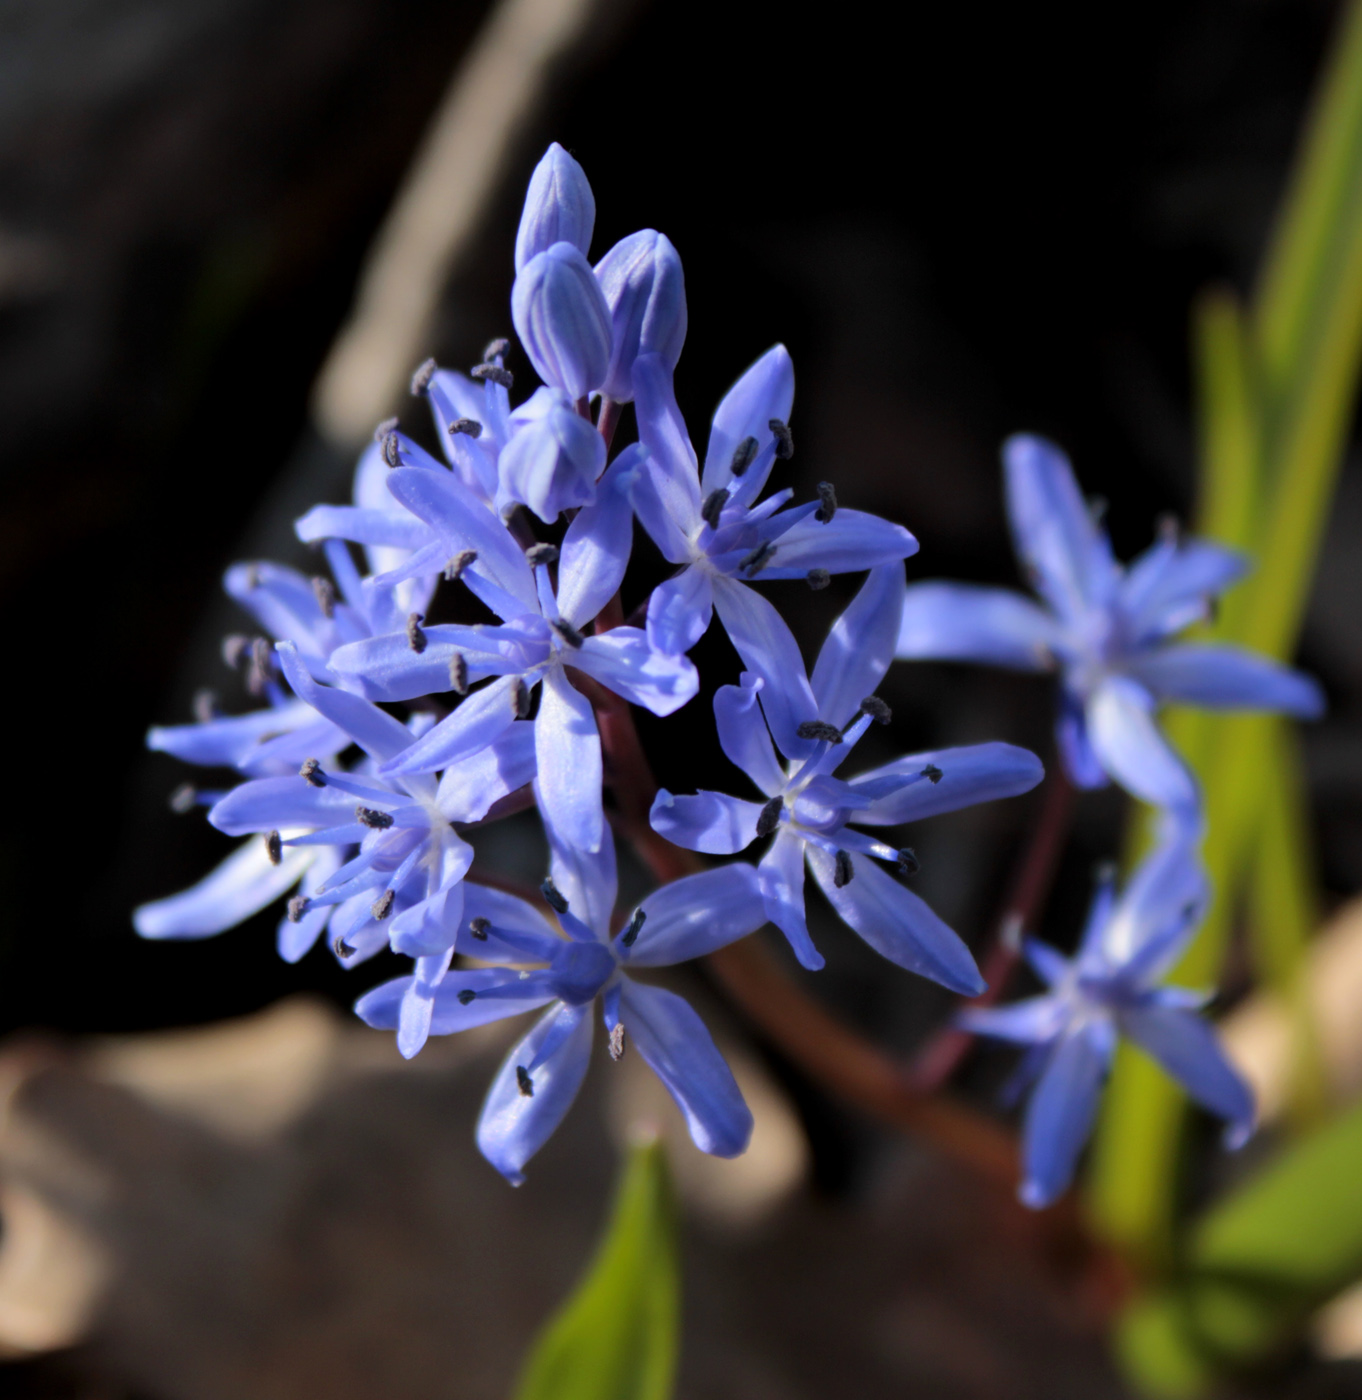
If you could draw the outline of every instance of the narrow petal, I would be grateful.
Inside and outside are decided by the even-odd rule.
[[[311,679],[291,642],[278,642],[276,649],[285,677],[296,694],[322,715],[344,730],[373,757],[380,760],[390,760],[410,745],[413,736],[400,722],[364,699],[333,687],[319,685]]]
[[[641,455],[636,446],[627,449],[611,464],[598,484],[595,503],[579,511],[564,536],[558,571],[557,601],[561,616],[579,629],[592,621],[618,590],[630,560],[634,518],[628,489]]]
[[[572,686],[560,667],[550,667],[544,675],[539,712],[535,720],[538,789],[545,814],[565,840],[593,852],[601,846],[604,823],[601,793],[603,774],[600,739],[591,703]]]
[[[498,968],[450,972],[434,991],[429,1033],[436,1035],[450,1034],[508,1018],[545,1005],[552,998],[542,991],[524,997],[480,996],[476,994],[513,987],[520,981],[517,973]],[[355,1002],[354,1011],[366,1025],[378,1030],[397,1030],[401,1005],[415,978],[404,976],[379,985]],[[474,992],[474,999],[460,1001],[459,993]]]
[[[196,939],[215,935],[232,927],[268,906],[291,888],[316,857],[314,849],[285,847],[280,864],[271,864],[264,841],[256,838],[247,841],[205,878],[180,894],[139,906],[133,913],[133,926],[142,937],[152,939]]]
[[[1244,648],[1226,644],[1173,644],[1139,654],[1125,664],[1129,673],[1160,700],[1170,700],[1216,709],[1243,709],[1281,712],[1305,719],[1318,719],[1326,707],[1322,690],[1313,678]]]
[[[389,933],[390,945],[397,953],[415,958],[441,954],[454,946],[463,914],[463,878],[472,862],[473,849],[451,832],[444,839],[440,860],[440,883],[438,888],[414,905],[392,918]]]
[[[685,1000],[669,991],[624,979],[620,1004],[626,1035],[648,1065],[657,1074],[683,1114],[695,1145],[706,1153],[730,1158],[745,1151],[754,1122],[734,1079],[702,1021]]]
[[[759,695],[765,683],[758,675],[744,671],[737,686],[729,685],[719,687],[714,698],[716,724],[720,745],[728,759],[746,773],[761,791],[770,797],[784,789],[785,777],[777,759],[759,702]]]
[[[794,373],[791,357],[783,345],[777,344],[750,366],[724,396],[715,412],[705,458],[703,489],[705,494],[728,486],[732,479],[731,466],[736,449],[748,436],[757,437],[758,451],[768,446],[773,435],[769,426],[772,419],[788,423],[792,409],[794,393]]]
[[[276,933],[276,946],[280,956],[287,962],[297,963],[312,947],[334,913],[331,906],[306,910],[297,921],[287,915],[279,921]],[[317,853],[315,858],[303,873],[299,892],[305,897],[312,895],[342,864],[341,852],[334,850],[324,850]]]
[[[585,672],[612,691],[660,716],[671,715],[699,691],[699,675],[693,663],[684,656],[664,653],[652,646],[643,630],[630,627],[617,627],[602,635],[588,637],[581,648],[563,653],[565,663]]]
[[[674,396],[671,371],[657,354],[646,354],[638,356],[633,369],[636,417],[640,439],[658,469],[652,476],[652,483],[668,517],[687,536],[699,526],[701,501],[696,457]]]
[[[332,826],[352,820],[356,804],[353,796],[332,787],[315,788],[298,775],[287,777],[269,777],[241,783],[216,804],[207,815],[211,824],[228,835],[236,836],[295,827],[316,828]]]
[[[264,739],[317,722],[316,712],[303,701],[293,701],[281,706],[274,706],[238,716],[223,717],[203,723],[158,727],[148,730],[146,742],[149,749],[170,754],[183,761],[206,766],[236,766],[251,754]]]
[[[746,801],[713,791],[703,790],[693,795],[676,795],[660,788],[650,810],[650,823],[654,829],[676,845],[710,854],[733,854],[745,848],[756,838],[756,826],[763,804]]]
[[[1159,730],[1153,718],[1153,702],[1147,691],[1137,683],[1122,677],[1110,677],[1100,685],[1086,706],[1087,729],[1093,749],[1106,771],[1129,792],[1147,802],[1166,808],[1192,808],[1198,803],[1195,780]]]
[[[903,560],[917,553],[919,546],[914,536],[902,526],[854,509],[839,508],[831,521],[821,522],[813,515],[793,525],[777,538],[775,556],[761,571],[760,578],[804,578],[811,569],[822,568],[831,573],[855,572]]]
[[[1190,539],[1181,542],[1159,541],[1130,566],[1120,588],[1119,601],[1128,621],[1131,637],[1138,643],[1167,636],[1207,617],[1211,600],[1247,573],[1251,563],[1244,554],[1210,541]]]
[[[677,880],[649,894],[639,906],[646,918],[632,948],[618,950],[625,963],[635,967],[665,966],[705,955],[755,931],[767,921],[759,876],[754,867],[743,863],[734,863]]]
[[[1042,763],[1031,751],[998,741],[906,756],[849,780],[852,790],[879,791],[892,777],[902,775],[905,785],[874,800],[851,820],[861,824],[890,825],[919,820],[980,803],[1018,795],[1034,788],[1045,777]],[[921,776],[932,769],[941,774],[935,782]]]
[[[417,550],[431,541],[431,528],[409,512],[395,508],[375,509],[352,506],[317,505],[295,522],[295,532],[304,544],[329,539],[340,539],[368,546],[378,546],[404,550]]]
[[[810,680],[820,718],[844,728],[859,711],[862,700],[874,694],[893,659],[900,628],[900,616],[904,591],[902,565],[896,562],[871,569],[863,585],[847,609],[836,619],[820,652]]]
[[[860,854],[850,854],[854,877],[838,889],[835,880],[835,862],[829,852],[810,846],[807,851],[809,864],[824,893],[843,920],[880,954],[901,967],[933,980],[964,996],[976,996],[987,987],[965,943],[920,898],[900,885],[871,860]]]
[[[815,947],[809,934],[805,915],[804,882],[805,853],[803,840],[782,829],[759,863],[758,870],[767,918],[781,929],[801,965],[810,970],[821,970],[825,960]]]
[[[1044,671],[1053,668],[1052,647],[1060,631],[1050,614],[1020,594],[1008,590],[944,582],[924,582],[907,587],[896,653],[899,659],[932,659],[968,661],[1026,671]]]
[[[512,692],[516,677],[507,677],[496,680],[470,695],[451,713],[415,742],[393,762],[384,766],[384,773],[419,773],[434,772],[484,748],[501,738],[516,718]]]
[[[955,1017],[955,1025],[970,1033],[1022,1044],[1038,1045],[1049,1044],[1063,1029],[1067,1014],[1066,1005],[1058,998],[1044,996],[1030,998],[1001,1007],[966,1008]]]
[[[1095,968],[1111,976],[1121,975],[1138,986],[1158,978],[1172,965],[1202,920],[1210,900],[1210,886],[1199,856],[1197,837],[1174,830],[1141,861],[1107,919],[1099,925],[1094,920],[1084,940],[1082,956],[1085,969]]]
[[[1081,790],[1096,790],[1106,787],[1112,780],[1094,750],[1089,730],[1087,715],[1081,700],[1071,694],[1066,686],[1061,686],[1059,709],[1056,719],[1055,738],[1065,773],[1073,784]]]
[[[708,630],[713,614],[713,589],[708,569],[694,565],[682,569],[679,573],[655,587],[648,601],[646,630],[650,644],[663,653],[679,655],[689,651]]]
[[[574,843],[556,828],[552,821],[545,821],[545,834],[550,844],[550,875],[556,887],[568,902],[569,910],[600,939],[607,939],[618,892],[616,857],[613,833],[606,827],[597,850],[592,851]]]
[[[491,675],[506,674],[522,669],[517,648],[500,645],[503,641],[516,642],[524,635],[507,628],[440,624],[424,628],[425,648],[419,653],[413,650],[405,630],[368,638],[336,648],[328,662],[341,687],[377,703],[397,702],[449,691],[454,686],[450,668],[457,655],[463,657],[467,680],[475,682]]]
[[[593,1027],[592,1006],[568,1007],[561,1004],[551,1007],[509,1054],[492,1084],[482,1110],[477,1129],[477,1144],[487,1160],[515,1186],[523,1182],[523,1167],[551,1136],[574,1101],[589,1066]],[[558,1042],[554,1053],[536,1066],[542,1048],[551,1037]],[[532,1094],[522,1092],[521,1073],[528,1076]]]
[[[494,803],[532,781],[536,770],[534,727],[528,720],[512,724],[493,744],[448,766],[441,776],[436,798],[439,808],[449,821],[467,823],[481,821]]]

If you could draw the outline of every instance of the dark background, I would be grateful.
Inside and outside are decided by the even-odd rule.
[[[686,263],[691,328],[676,388],[701,446],[714,403],[745,365],[777,338],[791,347],[798,375],[790,481],[803,499],[825,477],[849,503],[902,520],[923,543],[909,576],[1016,582],[1001,509],[996,448],[1011,430],[1044,430],[1071,450],[1086,491],[1108,498],[1118,553],[1144,548],[1160,511],[1189,512],[1192,450],[1186,350],[1190,298],[1215,279],[1249,290],[1334,7],[1265,0],[1107,6],[1077,17],[1063,6],[941,5],[827,11],[810,20],[748,0],[644,0],[612,20],[529,137],[444,305],[434,353],[467,367],[490,336],[509,332],[510,246],[525,180],[545,142],[558,138],[586,165],[599,201],[593,256],[639,225],[666,230]],[[323,949],[291,969],[273,953],[275,912],[205,944],[143,945],[128,924],[132,905],[188,885],[230,848],[196,816],[173,817],[165,802],[185,770],[141,747],[147,724],[183,721],[199,685],[245,709],[238,680],[215,660],[221,571],[262,535],[256,507],[284,473],[313,472],[343,500],[350,463],[330,460],[307,426],[306,393],[349,304],[365,248],[483,6],[416,0],[55,0],[33,7],[0,0],[0,594],[8,668],[8,800],[0,808],[0,1021],[5,1029],[130,1030],[236,1015],[306,987],[348,1002],[387,969],[343,975]],[[1323,886],[1332,899],[1362,885],[1362,610],[1352,522],[1362,516],[1362,474],[1346,472],[1303,656],[1331,690],[1331,716],[1307,734]],[[892,737],[866,741],[865,760],[941,743],[1006,738],[1050,754],[1047,683],[953,666],[896,666],[883,692],[896,709]],[[918,888],[977,944],[1036,805],[1034,796],[931,824],[913,837],[925,865]],[[945,1004],[916,978],[889,976],[844,933],[818,930],[832,970],[819,984],[889,1043],[907,1047]],[[664,785],[734,787],[703,698],[669,722],[641,721]],[[1119,840],[1120,801],[1088,798],[1052,909],[1051,936],[1072,937],[1092,865]],[[811,653],[850,582],[815,597],[801,583],[771,589]],[[735,661],[716,626],[696,655],[708,688],[731,678]],[[824,1180],[837,1179],[836,1151],[824,1148]]]

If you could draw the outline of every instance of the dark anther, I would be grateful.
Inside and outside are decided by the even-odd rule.
[[[488,937],[488,931],[490,927],[490,922],[486,917],[478,916],[471,919],[469,923],[470,934],[475,940],[486,941]]]
[[[382,444],[387,436],[397,430],[400,421],[398,417],[394,416],[381,421],[375,429],[373,437],[375,443]]]
[[[195,719],[200,723],[209,723],[217,717],[216,694],[210,689],[201,689],[194,694],[191,708]]]
[[[777,553],[777,546],[770,541],[766,541],[752,551],[739,562],[739,570],[746,572],[749,578],[753,577],[763,569]]]
[[[554,629],[566,644],[576,649],[580,649],[584,644],[585,637],[573,626],[561,618],[551,624]]]
[[[319,606],[324,616],[329,619],[334,616],[336,603],[336,590],[331,581],[318,575],[311,580],[313,591]]]
[[[793,456],[793,441],[791,432],[788,426],[784,421],[777,419],[770,419],[768,425],[776,439],[776,455],[778,459],[787,460]]]
[[[627,926],[621,934],[620,939],[621,945],[627,948],[633,946],[637,939],[646,919],[646,911],[640,908],[635,910]]]
[[[353,956],[356,950],[354,946],[347,942],[343,936],[338,936],[335,940],[333,946],[335,952],[338,957],[342,959]]]
[[[258,565],[254,564],[250,564],[247,568],[246,577],[246,584],[249,589],[253,590],[260,587],[261,577]]]
[[[406,624],[406,636],[410,649],[417,654],[423,653],[427,649],[428,641],[426,635],[420,626],[424,614],[413,612],[408,617]]]
[[[545,900],[556,913],[562,914],[568,910],[568,901],[557,888],[550,877],[541,882],[540,889]]]
[[[489,381],[501,385],[509,390],[513,384],[513,377],[512,372],[499,365],[490,363],[483,363],[474,367],[470,372],[472,379],[480,381]]]
[[[758,441],[754,436],[748,436],[741,441],[735,449],[730,466],[730,471],[733,476],[739,478],[743,476],[757,454],[759,446]]]
[[[259,696],[264,694],[272,669],[273,652],[270,643],[263,638],[258,637],[252,641],[250,649],[250,666],[246,680],[247,689],[252,695]]]
[[[557,546],[547,543],[539,543],[532,546],[525,551],[525,557],[532,568],[555,563],[559,556],[559,551]]]
[[[823,568],[814,568],[809,571],[806,577],[809,588],[814,591],[820,591],[829,585],[831,578],[830,572]]]
[[[853,879],[855,871],[850,853],[843,849],[838,849],[835,854],[834,886],[841,889]]]
[[[319,759],[309,758],[303,762],[298,774],[311,786],[321,788],[327,786],[326,779],[320,767]]]
[[[266,834],[265,841],[266,853],[271,864],[277,866],[282,862],[283,853],[281,833],[277,830],[272,830]]]
[[[296,923],[300,922],[303,916],[307,912],[309,901],[305,896],[297,895],[289,900],[287,906],[287,916],[290,922]]]
[[[929,763],[921,772],[920,776],[925,777],[934,785],[940,782],[943,776],[942,770],[935,765]]]
[[[224,638],[221,650],[222,658],[228,667],[235,670],[239,667],[251,644],[249,638],[240,634],[233,634]]]
[[[456,652],[450,658],[449,666],[450,688],[461,696],[467,694],[469,685],[467,660],[463,654]]]
[[[899,850],[897,854],[898,870],[908,876],[916,875],[921,868],[920,861],[911,847],[906,847]]]
[[[842,734],[838,726],[819,720],[802,721],[797,728],[797,735],[802,739],[806,739],[826,742],[834,744],[842,742]]]
[[[758,837],[764,837],[769,835],[777,829],[784,806],[784,802],[782,797],[777,796],[770,799],[763,807],[758,817],[756,825],[756,833]]]
[[[383,459],[389,468],[397,468],[403,466],[398,433],[391,431],[384,436],[381,446]]]
[[[395,896],[395,892],[389,888],[371,906],[371,915],[375,920],[382,921],[389,917],[393,907]]]
[[[373,830],[385,830],[392,827],[394,820],[392,815],[381,810],[359,805],[354,812],[359,823]]]
[[[508,352],[510,343],[507,338],[499,337],[488,342],[483,351],[483,361],[492,361],[504,356]]]
[[[717,530],[721,513],[729,498],[730,493],[726,489],[720,488],[709,493],[704,500],[701,511],[702,518],[712,529]]]
[[[830,482],[819,482],[816,489],[820,503],[819,507],[815,512],[815,519],[823,523],[829,523],[833,518],[837,510],[837,502],[834,487]]]
[[[169,799],[169,806],[172,812],[181,815],[188,813],[197,805],[197,790],[191,783],[183,783],[173,791]]]
[[[470,988],[463,988],[457,994],[457,999],[461,1005],[468,1005],[476,999],[476,992]]]
[[[534,1091],[533,1081],[529,1072],[524,1066],[516,1066],[516,1072],[517,1082],[520,1094],[526,1097],[533,1097]]]
[[[609,1052],[612,1060],[617,1061],[623,1056],[625,1049],[625,1029],[622,1022],[616,1022],[609,1035]]]
[[[460,417],[448,425],[448,431],[451,436],[464,434],[476,439],[482,435],[483,425],[477,420],[464,417]]]
[[[523,678],[518,677],[512,690],[512,706],[516,718],[523,720],[529,717],[531,700],[529,687]]]
[[[891,722],[892,712],[889,706],[877,696],[872,695],[863,699],[860,705],[860,711],[871,717],[873,721],[881,725],[887,725]]]
[[[415,397],[419,397],[425,394],[433,377],[437,370],[437,364],[433,358],[428,358],[414,371],[410,383],[411,394]]]
[[[444,570],[444,578],[450,582],[458,581],[466,569],[476,562],[478,556],[476,551],[470,549],[461,551],[450,559]]]

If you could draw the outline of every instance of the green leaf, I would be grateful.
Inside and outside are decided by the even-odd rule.
[[[1357,1190],[1358,1163],[1362,1160],[1362,1106],[1358,1106],[1292,1147],[1253,1180],[1197,1222],[1190,1233],[1183,1267],[1169,1286],[1135,1304],[1121,1320],[1117,1346],[1132,1378],[1148,1395],[1190,1397],[1204,1393],[1218,1376],[1247,1367],[1290,1345],[1314,1310],[1362,1275],[1362,1193]]]
[[[677,1360],[680,1313],[680,1278],[676,1216],[662,1144],[654,1142],[631,1149],[609,1225],[585,1278],[536,1340],[516,1393],[516,1400],[669,1400],[673,1390]]]

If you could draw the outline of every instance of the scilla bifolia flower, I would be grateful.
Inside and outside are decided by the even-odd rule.
[[[680,258],[668,238],[653,230],[643,230],[626,237],[609,250],[594,268],[612,319],[613,349],[602,392],[617,403],[633,400],[633,365],[639,354],[656,354],[669,372],[676,370],[688,326],[683,273]]]
[[[588,254],[594,225],[595,201],[589,182],[580,164],[558,143],[553,142],[534,170],[527,191],[515,242],[515,267],[517,274],[537,255],[556,243],[565,242],[575,247],[584,255]]]
[[[605,297],[584,254],[572,243],[557,242],[531,259],[517,275],[512,292],[512,319],[521,344],[538,374],[547,385],[565,390],[574,401],[584,399],[603,384],[610,363],[612,347],[612,323]]]

